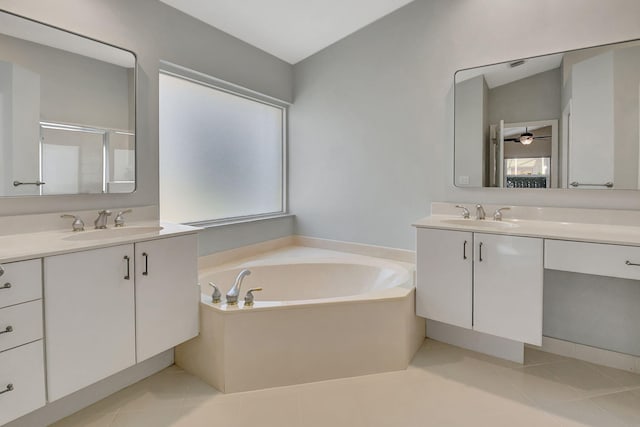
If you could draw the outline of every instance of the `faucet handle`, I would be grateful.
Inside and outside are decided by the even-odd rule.
[[[125,220],[123,216],[124,214],[131,213],[133,209],[125,209],[127,210],[119,211],[117,214],[114,220],[115,227],[123,227],[125,224]]]
[[[248,290],[244,299],[244,306],[252,306],[254,303],[254,297],[253,292],[261,291],[264,289],[261,287],[256,287],[258,288],[253,288]]]
[[[460,205],[455,205],[456,209],[457,208],[463,209],[462,215],[464,219],[469,219],[470,215],[470,213],[468,209],[464,206]]]
[[[509,210],[512,208],[508,207],[498,208],[494,213],[493,218],[496,221],[502,221],[503,216],[502,211],[505,210]]]
[[[213,288],[212,299],[212,303],[219,303],[221,300],[221,293],[219,289],[214,283],[210,282],[207,284]]]
[[[84,225],[85,225],[81,218],[75,215],[67,214],[63,214],[59,217],[64,218],[70,218],[74,219],[73,223],[72,224],[72,228],[74,232],[79,231],[84,231]]]

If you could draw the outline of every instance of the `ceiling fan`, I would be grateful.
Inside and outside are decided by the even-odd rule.
[[[547,139],[552,137],[550,136],[534,136],[532,133],[528,132],[528,128],[525,128],[525,132],[520,135],[519,137],[509,138],[504,138],[505,143],[506,142],[519,142],[524,145],[528,145],[532,143],[535,139]]]

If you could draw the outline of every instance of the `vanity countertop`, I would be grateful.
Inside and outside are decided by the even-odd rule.
[[[109,228],[105,230],[97,230],[89,229],[79,232],[74,232],[70,230],[56,230],[6,235],[0,236],[0,263],[4,263],[99,248],[131,243],[158,239],[180,235],[196,233],[200,228],[183,225],[153,221],[142,221],[140,222],[132,222],[121,228]]]
[[[419,220],[411,225],[420,228],[432,228],[506,235],[562,240],[579,241],[595,243],[640,246],[640,226],[558,221],[522,219],[505,219],[501,221],[495,221],[490,218],[483,220],[463,219],[461,215],[433,215]]]

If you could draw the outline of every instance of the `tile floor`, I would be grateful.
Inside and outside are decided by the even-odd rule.
[[[127,388],[55,424],[56,427],[119,427],[130,426],[141,427],[258,426],[262,427],[313,426],[349,427],[478,426],[640,426],[640,375],[595,365],[527,348],[525,366],[518,365],[427,339],[406,371],[395,372],[226,395],[216,391],[195,377],[174,366]]]

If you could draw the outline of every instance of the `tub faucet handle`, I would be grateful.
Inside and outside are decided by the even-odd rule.
[[[214,283],[210,282],[207,284],[213,288],[212,299],[212,303],[219,303],[221,300],[221,293],[219,289]]]
[[[258,288],[253,288],[248,290],[244,299],[244,306],[253,306],[254,302],[254,297],[253,292],[261,291],[264,289],[261,287],[256,287]]]

